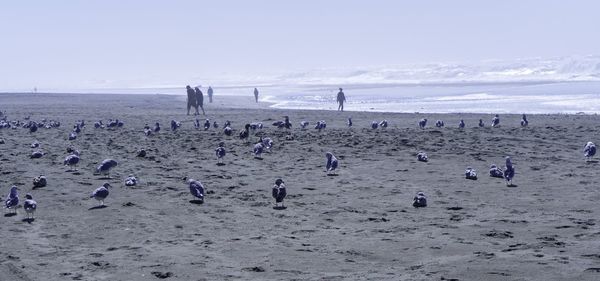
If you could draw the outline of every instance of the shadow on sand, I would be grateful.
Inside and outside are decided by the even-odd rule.
[[[21,222],[26,222],[30,224],[35,221],[35,218],[25,218],[21,220],[23,221]]]
[[[12,217],[18,215],[15,213],[8,213],[3,215],[5,216],[3,217]]]
[[[97,205],[99,206],[95,206],[88,209],[89,210],[93,210],[107,208],[107,206],[105,205]]]
[[[273,209],[278,210],[284,210],[288,208],[285,206],[274,206]]]
[[[188,201],[193,204],[197,204],[200,205],[204,203],[204,202],[203,200],[196,199]]]

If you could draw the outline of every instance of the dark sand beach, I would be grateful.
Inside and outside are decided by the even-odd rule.
[[[30,133],[28,129],[0,129],[0,189],[3,202],[13,184],[20,188],[21,205],[28,191],[39,204],[35,220],[28,224],[22,207],[16,216],[0,216],[0,280],[277,280],[600,280],[599,163],[585,163],[582,150],[587,141],[599,142],[598,115],[529,115],[529,127],[520,128],[520,115],[501,115],[500,128],[488,127],[494,114],[409,114],[288,110],[270,109],[266,103],[255,104],[252,98],[215,97],[215,104],[205,104],[206,117],[221,124],[220,129],[195,130],[192,116],[186,116],[183,96],[134,95],[0,94],[0,109],[12,120],[59,120],[62,126]],[[263,160],[253,159],[252,144],[239,140],[236,133],[249,122],[263,122],[265,129],[251,133],[252,143],[262,135],[274,139],[273,152],[263,154]],[[515,187],[507,187],[504,180],[487,176],[490,164],[504,165],[504,156],[511,156],[516,169]],[[271,188],[278,177],[285,180],[288,193],[285,210],[274,210]],[[193,204],[185,178],[200,179],[207,191],[205,204]],[[103,209],[90,209],[98,204],[89,194],[107,180],[113,187]],[[119,161],[109,181],[94,173],[95,166],[108,157]],[[70,172],[63,164],[69,146],[82,152],[78,172]],[[337,176],[326,176],[324,155],[329,150],[341,161]],[[123,128],[94,129],[93,122],[110,118],[124,121]],[[428,208],[412,208],[412,199],[419,190],[428,196]],[[214,151],[222,140],[228,152],[223,166],[218,166]],[[87,125],[74,141],[67,139],[76,121],[84,119]],[[294,125],[291,130],[274,128],[271,124],[287,115]],[[143,132],[144,123],[151,125],[160,123],[163,131],[147,137]],[[48,179],[48,186],[33,190],[32,179],[43,173]],[[468,165],[478,170],[479,180],[465,180],[464,171]],[[40,159],[30,159],[34,140],[46,154]],[[387,129],[371,130],[371,122],[387,119],[390,125]],[[124,180],[131,173],[141,180],[136,187],[125,187]],[[225,120],[231,120],[234,136],[225,136],[221,128]],[[320,132],[312,128],[317,120],[327,120],[327,128]],[[429,163],[416,161],[418,151],[428,152]],[[172,118],[183,123],[175,133],[168,126]],[[426,130],[419,129],[417,123],[422,117],[429,120]],[[432,126],[438,118],[446,122],[444,129]],[[299,121],[311,121],[309,128],[301,131]],[[137,149],[145,148],[147,157],[136,157]],[[460,118],[466,121],[466,129],[457,129]],[[346,127],[347,116],[352,116],[354,127]],[[480,117],[487,123],[485,128],[476,127]]]

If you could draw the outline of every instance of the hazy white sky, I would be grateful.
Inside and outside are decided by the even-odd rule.
[[[76,0],[21,1],[2,1],[0,7],[0,90],[40,88],[67,88],[172,83],[179,83],[191,77],[216,77],[237,74],[257,75],[326,67],[349,67],[445,61],[473,61],[487,59],[510,59],[528,57],[548,57],[595,54],[600,50],[599,18],[600,1],[517,0],[509,1],[456,0],[452,1],[390,1],[320,0],[285,1],[280,0],[198,1],[107,0],[87,1]]]

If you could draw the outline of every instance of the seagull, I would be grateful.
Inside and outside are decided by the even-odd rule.
[[[254,145],[253,151],[256,159],[262,159],[261,155],[262,155],[263,150],[264,146],[263,146],[262,142],[259,142]]]
[[[595,155],[596,151],[596,147],[594,143],[592,142],[588,142],[584,148],[584,157],[586,158],[586,162],[591,161],[592,157]]]
[[[39,142],[35,141],[31,144],[31,148],[38,148],[40,146]]]
[[[136,177],[130,174],[125,180],[125,186],[129,186],[128,187],[137,185],[137,181],[138,181]]]
[[[40,176],[34,178],[33,180],[33,184],[34,188],[38,188],[45,187],[47,184],[47,179],[44,175],[40,175]]]
[[[382,120],[379,124],[380,127],[384,129],[388,127],[388,121],[386,120]]]
[[[208,120],[207,118],[204,123],[204,129],[205,131],[209,129],[211,125],[210,122],[209,118]]]
[[[73,132],[70,133],[68,137],[68,140],[75,140],[77,137],[77,133],[73,131]]]
[[[109,178],[110,178],[110,175],[109,174],[111,169],[119,164],[116,161],[112,159],[106,159],[102,161],[102,162],[96,169],[96,173],[100,174],[105,175]]]
[[[27,193],[25,196],[26,199],[23,206],[25,211],[26,211],[27,217],[27,219],[29,219],[33,220],[34,218],[34,214],[37,208],[37,203],[33,198],[31,194]],[[31,219],[30,217],[31,215]]]
[[[422,192],[418,192],[416,196],[414,197],[413,202],[413,207],[417,208],[422,207],[426,207],[427,205],[427,200],[425,194]]]
[[[302,129],[306,129],[306,128],[310,123],[307,121],[302,121],[301,120],[300,125]]]
[[[38,128],[36,123],[34,122],[30,122],[29,130],[31,134],[32,133],[36,132]]]
[[[528,126],[528,122],[527,118],[525,114],[522,115],[521,126],[524,127]]]
[[[146,156],[147,154],[146,150],[142,148],[138,150],[136,156],[137,157],[142,157],[142,158]]]
[[[378,127],[378,122],[376,121],[372,121],[371,126],[372,129],[377,129]]]
[[[231,126],[231,122],[228,120],[226,120],[224,124],[224,128],[225,127]]]
[[[99,128],[104,128],[104,123],[103,125],[102,120],[100,120],[94,123],[94,128],[98,129]]]
[[[160,129],[160,125],[157,121],[155,124],[154,131],[155,133],[159,132],[161,128]]]
[[[475,180],[477,180],[477,175],[476,170],[470,167],[467,167],[466,172],[465,170],[465,175],[466,179]]]
[[[496,114],[494,118],[493,116],[492,123],[492,127],[498,127],[499,125],[500,120],[498,114]]]
[[[79,155],[74,153],[74,154],[69,155],[65,158],[64,163],[65,166],[69,166],[70,167],[74,166],[76,171],[77,169],[77,165],[80,160],[80,159]],[[72,171],[71,167],[69,171]]]
[[[422,151],[417,154],[417,160],[423,162],[428,162],[428,157],[426,153]]]
[[[231,136],[233,131],[231,127],[227,126],[225,127],[224,127],[223,131],[225,135],[230,136]]]
[[[38,150],[33,152],[32,153],[30,156],[30,158],[40,158],[45,154],[42,151]]]
[[[273,145],[273,141],[272,139],[267,137],[268,138],[261,138],[261,142],[262,142],[264,148],[269,152],[271,152],[271,149]]]
[[[197,198],[203,203],[204,201],[204,188],[201,182],[193,179],[189,179],[188,181],[190,192],[193,196]]]
[[[264,125],[260,122],[253,122],[251,123],[249,128],[253,131],[260,130],[262,130],[263,126]],[[274,122],[273,125],[278,127],[280,125],[278,124],[284,121],[276,121],[278,122]]]
[[[330,152],[327,152],[326,155],[327,160],[326,165],[326,170],[328,174],[329,175],[333,173],[336,169],[338,166],[338,161],[336,157]]]
[[[217,121],[214,121],[213,124],[213,126],[216,130],[219,126],[218,124]]]
[[[507,183],[507,186],[513,186],[512,181],[513,178],[515,173],[515,170],[511,160],[507,155],[506,160],[506,165],[504,173],[504,177]]]
[[[347,123],[348,127],[352,127],[353,123],[352,122],[352,118],[350,117],[348,117]]]
[[[480,127],[484,127],[485,125],[482,119],[479,119],[479,123],[478,126]]]
[[[321,130],[326,128],[326,122],[323,120],[319,121],[317,121],[315,128],[316,129],[320,130],[318,131],[320,132]]]
[[[502,178],[504,178],[504,173],[502,169],[498,167],[495,164],[491,164],[489,172],[491,177]]]
[[[200,127],[200,123],[198,118],[196,118],[194,122],[194,125],[195,129],[199,129]]]
[[[16,210],[18,207],[19,201],[17,187],[13,185],[11,188],[10,192],[5,201],[5,207],[10,210],[11,210],[12,213],[16,214]]]
[[[109,188],[113,187],[108,183],[106,181],[102,186],[98,188],[91,194],[90,198],[93,198],[99,201],[100,203],[99,207],[100,206],[104,206],[104,200],[108,197],[109,193],[108,187]]]
[[[275,208],[285,208],[284,205],[283,201],[287,194],[285,185],[283,180],[281,179],[277,179],[272,189],[272,196],[275,200]],[[278,207],[279,203],[281,203],[281,207]]]
[[[218,146],[215,151],[218,161],[217,165],[222,164],[223,159],[226,154],[226,151],[224,147],[224,142],[220,142],[218,145]]]
[[[78,134],[81,132],[81,126],[80,128],[79,124],[75,125],[74,124],[73,131]]]
[[[178,128],[180,127],[180,122],[174,121],[176,120],[171,120],[171,130],[174,131]]]
[[[461,129],[465,128],[465,123],[463,119],[461,119],[459,123],[458,127]]]
[[[247,140],[249,136],[249,132],[250,124],[246,124],[245,127],[245,129],[241,130],[239,134],[239,139],[248,141]]]
[[[420,120],[419,123],[418,122],[420,128],[423,129],[425,128],[427,121],[427,120],[428,119],[424,118]]]
[[[444,122],[441,120],[437,120],[435,124],[436,127],[440,128],[444,127]]]

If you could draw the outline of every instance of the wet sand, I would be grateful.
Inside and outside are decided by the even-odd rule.
[[[599,162],[585,163],[581,150],[587,141],[599,142],[598,115],[529,115],[530,126],[521,129],[517,115],[501,115],[501,128],[489,128],[492,114],[410,114],[285,110],[269,109],[267,103],[254,104],[252,95],[241,99],[215,96],[215,103],[205,105],[207,117],[221,124],[230,119],[235,135],[228,137],[220,129],[195,130],[192,116],[186,116],[184,97],[153,95],[112,95],[0,94],[0,109],[12,120],[58,120],[62,127],[31,132],[26,129],[0,129],[0,188],[3,202],[11,185],[19,186],[22,205],[25,193],[31,192],[39,205],[34,222],[24,222],[25,212],[20,208],[17,216],[0,216],[0,280],[249,280],[600,280],[600,244],[598,175]],[[273,152],[264,154],[261,161],[253,158],[252,145],[239,140],[237,133],[248,122],[262,122],[267,127],[251,134],[253,143],[261,134],[274,140]],[[502,179],[488,177],[489,164],[504,166],[504,156],[511,156],[516,168],[515,187],[507,187]],[[274,210],[270,190],[277,177],[285,180],[288,193],[285,210]],[[194,205],[184,178],[200,179],[207,190],[206,203]],[[98,203],[88,195],[107,180],[113,187],[103,209],[90,209]],[[69,146],[82,151],[78,172],[68,172],[63,163]],[[95,167],[106,157],[119,161],[108,180],[93,174]],[[341,162],[337,176],[326,176],[324,154],[331,150]],[[122,119],[123,128],[94,129],[94,120]],[[412,197],[421,190],[428,196],[428,208],[412,208]],[[75,141],[66,140],[76,121],[84,118],[87,125]],[[221,140],[228,151],[224,166],[218,166],[214,151]],[[277,129],[270,124],[288,114],[294,126],[291,130]],[[146,138],[143,125],[159,121],[163,131]],[[46,155],[39,159],[30,159],[32,141],[38,141]],[[33,190],[32,179],[43,173],[48,179],[48,186]],[[466,180],[463,173],[467,165],[478,170],[479,180]],[[132,188],[124,186],[124,178],[131,174],[137,175],[141,184]],[[388,119],[390,128],[370,130],[371,121]],[[327,120],[327,128],[320,132],[312,129],[316,120]],[[171,119],[182,121],[182,127],[174,133],[168,128]],[[428,152],[429,163],[416,161],[418,151]],[[425,116],[430,122],[425,130],[418,129],[417,121]],[[438,118],[444,120],[446,128],[431,127]],[[307,130],[299,129],[301,119],[312,122]],[[136,150],[146,148],[147,157],[136,157]],[[354,128],[346,128],[346,117],[353,117]],[[463,131],[456,127],[461,118],[468,124]],[[475,127],[481,117],[488,127]]]

